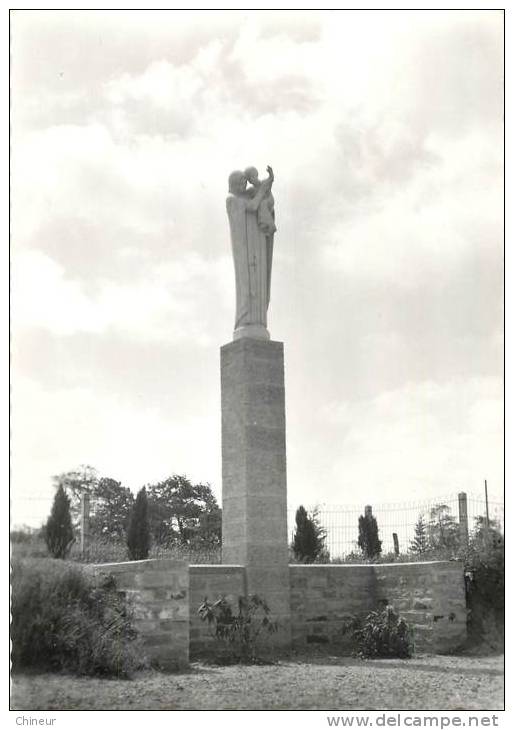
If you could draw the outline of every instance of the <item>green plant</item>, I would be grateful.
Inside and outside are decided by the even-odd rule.
[[[410,542],[409,551],[412,553],[419,555],[429,552],[430,548],[430,544],[428,532],[428,524],[424,521],[422,513],[420,514],[414,528],[414,539]]]
[[[413,642],[411,629],[405,621],[396,614],[391,606],[385,606],[382,610],[370,612],[365,618],[361,626],[355,630],[354,635],[357,645],[359,655],[366,658],[391,657],[407,658],[413,655]]]
[[[185,476],[176,474],[160,482],[147,486],[148,494],[150,528],[155,543],[163,547],[178,545],[190,547],[196,546],[221,545],[221,511],[209,484],[194,484]]]
[[[146,489],[143,487],[138,493],[130,515],[129,524],[127,534],[127,543],[130,560],[142,560],[148,557],[150,546],[150,534],[148,518],[148,507]]]
[[[233,659],[245,663],[254,663],[258,661],[257,652],[257,641],[260,633],[273,634],[278,630],[278,623],[270,619],[270,610],[266,602],[257,595],[253,594],[249,596],[238,596],[236,613],[232,606],[225,596],[210,604],[206,597],[197,611],[202,621],[207,621],[209,625],[214,627],[214,636],[232,649]]]
[[[458,554],[460,545],[459,532],[459,527],[448,505],[440,503],[431,508],[427,529],[430,550],[435,554],[442,557],[453,557]]]
[[[296,560],[303,563],[328,562],[329,556],[325,546],[326,536],[326,532],[320,524],[317,509],[315,509],[310,516],[301,504],[296,512],[295,518],[296,528],[291,547]]]
[[[142,652],[133,624],[132,612],[124,597],[117,591],[113,578],[109,577],[96,586],[93,577],[78,566],[59,561],[31,559],[13,562],[12,583],[12,663],[15,670],[31,668],[40,670],[65,671],[83,675],[97,675],[126,677],[145,664]]]
[[[466,592],[468,612],[468,635],[472,643],[485,643],[496,649],[503,643],[505,612],[505,584],[504,579],[505,567],[504,544],[503,536],[497,527],[492,525],[486,526],[478,517],[465,557]]]
[[[74,541],[74,537],[70,511],[70,500],[66,494],[63,487],[59,486],[55,495],[50,515],[43,529],[44,538],[49,552],[55,558],[65,558],[71,547]]]
[[[371,507],[365,507],[365,514],[359,517],[358,526],[359,533],[358,536],[358,547],[362,550],[364,557],[373,559],[380,555],[382,548],[382,543],[379,539],[378,534],[378,527],[376,519],[372,514]]]

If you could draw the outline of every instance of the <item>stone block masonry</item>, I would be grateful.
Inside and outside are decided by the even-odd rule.
[[[458,561],[435,561],[429,562],[364,565],[291,565],[291,614],[293,646],[306,648],[310,644],[329,644],[344,654],[351,648],[350,636],[346,628],[351,617],[362,616],[387,604],[392,606],[413,627],[416,652],[446,653],[459,647],[466,640],[466,609],[463,567]]]
[[[217,565],[190,565],[189,570],[190,594],[190,653],[192,657],[222,652],[222,644],[214,639],[212,635],[212,630],[206,622],[202,622],[197,610],[206,597],[211,602],[225,596],[235,608],[237,604],[238,597],[245,594],[245,570],[243,566]]]
[[[289,634],[283,622],[272,607],[272,618],[281,620],[281,631],[269,639],[268,646],[284,649],[290,646],[307,651],[320,645],[327,645],[342,655],[350,653],[353,647],[347,626],[352,618],[389,604],[414,628],[415,651],[427,653],[446,653],[459,647],[466,640],[466,610],[463,568],[462,563],[451,561],[365,565],[288,565],[290,579],[284,589],[289,608]],[[200,620],[197,609],[205,598],[214,601],[225,595],[236,609],[238,597],[247,594],[247,574],[252,570],[240,565],[188,565],[181,561],[162,559],[91,566],[97,578],[107,575],[114,576],[119,591],[127,595],[135,609],[136,627],[144,641],[149,655],[155,665],[167,670],[186,668],[190,654],[195,657],[219,655],[223,650],[223,644],[215,640],[208,625]],[[266,600],[270,600],[262,582],[259,594]],[[270,579],[274,587],[276,577],[272,574]],[[284,633],[289,639],[289,645],[284,640]]]
[[[275,618],[282,627],[275,643],[290,646],[290,608],[287,530],[287,500],[284,367],[283,343],[254,339],[245,337],[221,347],[222,459],[222,487],[223,533],[222,558],[224,564],[245,565],[247,592],[257,594],[266,600]]]
[[[93,566],[93,572],[97,580],[110,575],[114,577],[117,589],[127,597],[134,608],[135,626],[144,642],[148,657],[154,666],[166,671],[186,668],[189,662],[190,624],[189,570],[187,562],[167,559],[154,559],[121,563],[102,564]]]

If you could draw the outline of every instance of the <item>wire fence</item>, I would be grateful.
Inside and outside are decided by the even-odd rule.
[[[446,514],[459,524],[459,499],[457,493],[421,501],[387,503],[372,505],[372,512],[377,521],[383,554],[394,551],[393,533],[397,533],[400,553],[407,553],[414,536],[414,529],[420,515],[426,524],[443,505],[447,508]],[[365,505],[336,505],[318,504],[304,507],[310,513],[317,512],[319,522],[326,532],[326,545],[332,558],[344,558],[355,552],[360,552],[357,541],[359,516],[364,515]],[[486,503],[483,495],[467,494],[467,524],[470,534],[479,519],[486,520]],[[503,533],[504,527],[504,506],[502,502],[488,500],[489,523]],[[292,541],[294,533],[296,508],[288,507],[288,533]]]

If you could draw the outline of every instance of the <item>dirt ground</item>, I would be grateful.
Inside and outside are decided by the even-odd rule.
[[[54,674],[18,674],[13,677],[11,708],[19,710],[289,710],[502,710],[504,705],[504,656],[421,656],[408,660],[393,659],[368,661],[328,656],[303,661],[298,659],[262,666],[233,666],[223,667],[194,662],[187,673],[167,674],[151,671],[140,673],[130,680],[79,678]]]

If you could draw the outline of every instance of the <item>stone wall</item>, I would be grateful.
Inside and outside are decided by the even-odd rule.
[[[289,565],[290,581],[291,629],[293,647],[306,650],[317,645],[328,645],[342,655],[352,649],[349,626],[351,619],[389,603],[413,626],[416,651],[431,653],[448,652],[462,644],[466,637],[466,610],[463,568],[460,562],[436,561],[432,562],[365,565]],[[97,579],[112,574],[118,587],[133,603],[137,628],[144,640],[152,663],[164,669],[185,668],[190,656],[221,654],[224,646],[212,637],[212,629],[198,617],[198,608],[205,598],[213,601],[225,595],[236,606],[238,596],[245,594],[247,589],[246,569],[239,565],[188,565],[182,561],[160,559],[92,566]],[[283,642],[272,642],[279,647]]]
[[[393,606],[413,627],[416,650],[423,652],[447,652],[462,644],[466,637],[466,610],[462,564],[457,562],[436,561],[432,562],[365,565],[290,565],[292,630],[293,646],[306,649],[309,644],[329,644],[342,653],[351,648],[350,634],[347,627],[352,617],[362,615],[387,603]]]
[[[220,565],[190,565],[189,570],[190,594],[190,650],[191,656],[197,656],[202,654],[222,651],[222,646],[212,637],[211,630],[207,623],[200,620],[197,609],[206,597],[211,602],[223,596],[237,603],[237,598],[245,593],[245,570],[242,566]]]
[[[435,561],[414,563],[384,564],[374,566],[376,578],[376,598],[377,604],[388,602],[399,612],[414,629],[414,634],[416,649],[422,652],[448,652],[462,644],[466,637],[466,605],[463,564],[457,561]]]
[[[190,606],[189,583],[189,570],[186,562],[168,559],[153,559],[120,563],[104,564],[93,566],[93,571],[97,581],[107,576],[112,575],[120,592],[126,595],[133,606],[136,627],[145,644],[148,657],[153,665],[164,670],[182,669],[189,665],[189,612]]]

